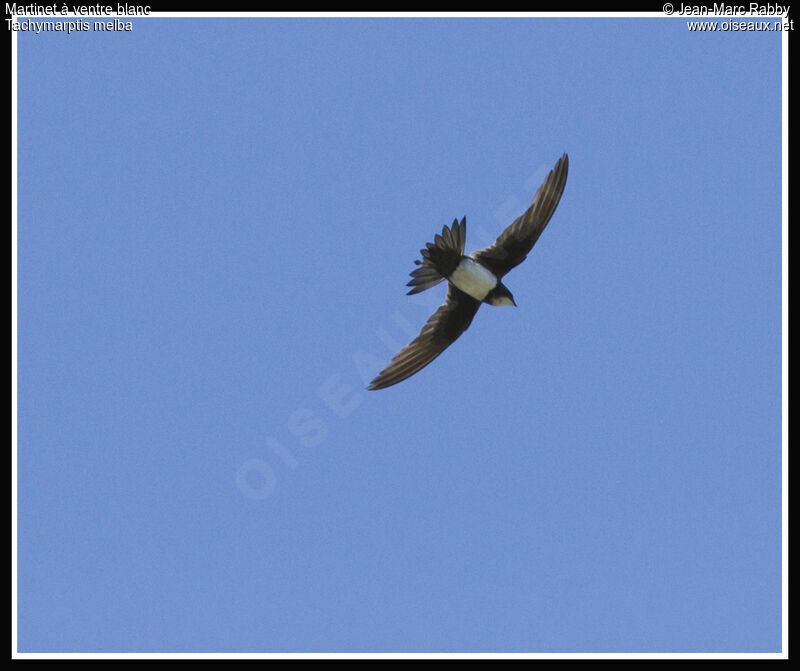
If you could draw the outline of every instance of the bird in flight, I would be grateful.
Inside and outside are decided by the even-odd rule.
[[[512,222],[491,246],[465,256],[466,220],[456,220],[421,251],[422,260],[414,260],[419,267],[410,273],[413,279],[407,284],[413,288],[407,294],[416,294],[447,280],[448,288],[446,300],[427,321],[417,338],[403,348],[368,386],[370,390],[382,389],[398,383],[416,373],[436,358],[468,328],[481,304],[485,303],[496,306],[516,306],[512,294],[501,281],[503,276],[525,259],[551,218],[559,202],[566,183],[568,168],[568,155],[564,153],[534,195],[531,205],[522,215]]]

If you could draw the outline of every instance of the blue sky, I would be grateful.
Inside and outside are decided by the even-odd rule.
[[[780,649],[780,43],[778,33],[690,34],[683,19],[394,20],[138,19],[131,33],[19,35],[19,352],[19,651],[297,651],[774,652]],[[467,215],[467,248],[485,247],[521,211],[563,151],[570,155],[570,174],[561,204],[530,257],[505,278],[519,308],[482,307],[470,329],[432,365],[394,388],[368,393],[364,385],[421,326],[444,297],[444,286],[407,298],[405,284],[419,250],[445,224]]]

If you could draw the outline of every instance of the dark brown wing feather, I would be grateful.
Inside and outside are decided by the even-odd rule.
[[[472,255],[500,278],[524,260],[536,242],[552,216],[559,202],[565,186],[568,172],[568,156],[564,153],[535,194],[531,205],[526,212],[509,225],[493,245],[477,252]]]
[[[450,284],[446,300],[429,319],[416,339],[407,345],[393,358],[391,363],[369,384],[368,389],[372,390],[384,388],[395,384],[416,373],[436,358],[466,330],[480,306],[480,302]]]

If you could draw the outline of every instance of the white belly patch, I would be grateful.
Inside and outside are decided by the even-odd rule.
[[[451,274],[448,279],[452,283],[459,289],[476,299],[482,301],[491,290],[497,285],[498,281],[494,274],[480,264],[467,256],[461,261],[457,267]]]

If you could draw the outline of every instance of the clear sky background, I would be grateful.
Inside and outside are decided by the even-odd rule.
[[[297,20],[135,20],[132,33],[21,34],[19,44],[19,643],[20,651],[778,651],[780,645],[780,39],[777,33],[691,33],[683,20]],[[468,250],[484,247],[525,208],[539,183],[565,150],[571,169],[562,201],[530,257],[505,278],[519,308],[482,307],[466,334],[425,370],[391,389],[368,393],[363,387],[418,330],[445,295],[443,285],[412,299],[404,287],[419,249],[445,224],[466,215]]]

